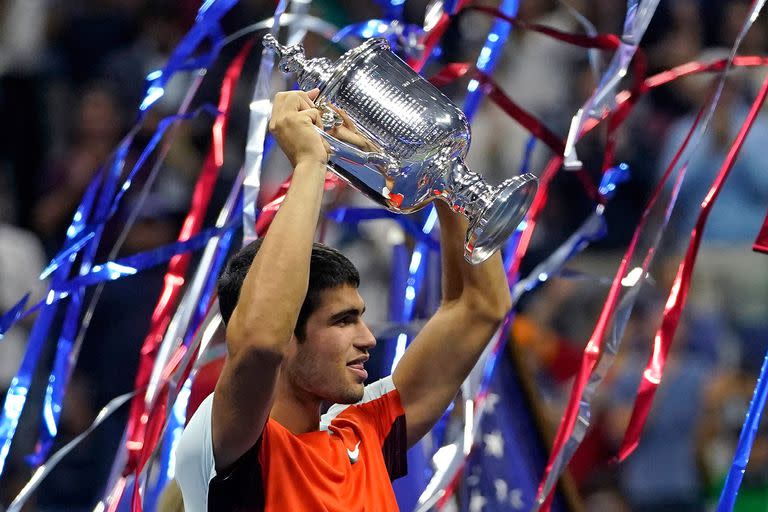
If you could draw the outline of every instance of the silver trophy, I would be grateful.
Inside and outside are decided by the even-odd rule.
[[[306,91],[319,87],[320,93],[314,103],[321,109],[325,130],[342,123],[341,111],[347,115],[363,142],[351,145],[317,128],[331,148],[329,167],[367,196],[391,211],[399,213],[412,213],[437,198],[446,201],[454,211],[464,214],[470,221],[465,243],[465,259],[472,264],[480,263],[492,255],[515,230],[532,202],[537,186],[537,178],[529,173],[506,180],[498,186],[491,186],[479,175],[469,170],[464,163],[470,141],[470,129],[463,112],[435,87],[421,77],[391,51],[386,39],[374,38],[347,52],[334,63],[325,58],[306,59],[302,45],[283,47],[269,34],[264,37],[263,46],[274,50],[280,58],[279,68],[286,73],[294,73],[301,89]]]

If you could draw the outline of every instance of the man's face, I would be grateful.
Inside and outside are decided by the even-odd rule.
[[[367,375],[363,365],[367,361],[370,349],[375,346],[376,340],[361,318],[365,308],[364,302],[355,287],[348,285],[324,290],[321,294],[320,307],[307,318],[305,339],[299,343],[294,339],[283,367],[292,385],[299,391],[328,402],[345,404],[354,403],[362,399],[364,385]]]

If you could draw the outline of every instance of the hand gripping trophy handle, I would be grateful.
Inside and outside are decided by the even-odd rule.
[[[320,89],[315,103],[322,113],[324,129],[317,128],[330,147],[329,167],[367,196],[391,211],[404,214],[416,211],[435,199],[446,201],[453,210],[466,216],[470,221],[465,243],[465,260],[474,264],[485,261],[505,242],[523,218],[536,193],[536,176],[526,174],[509,179],[497,186],[489,185],[480,175],[469,170],[463,162],[469,145],[469,127],[463,112],[438,90],[417,74],[392,52],[385,40],[374,38],[347,52],[334,63],[324,58],[306,59],[302,45],[283,47],[269,33],[264,39],[264,46],[275,51],[280,58],[279,67],[285,73],[294,73],[301,90]],[[352,130],[332,130],[343,123],[343,117],[335,111],[345,112]],[[350,140],[340,140],[324,130],[348,136]]]
[[[343,124],[343,119],[337,112],[330,108],[324,98],[319,97],[316,102],[316,106],[320,110],[323,129],[315,127],[318,132],[326,141],[330,148],[331,157],[338,160],[343,160],[358,165],[377,168],[381,171],[394,171],[397,167],[397,162],[386,154],[377,152],[366,152],[327,133],[330,130]],[[323,65],[328,65],[326,59],[313,59],[309,62],[305,57],[303,45],[299,44],[288,46],[283,46],[279,44],[272,34],[267,34],[264,38],[264,46],[274,51],[279,57],[279,69],[285,73],[296,73],[303,72],[311,65],[312,61],[318,61]],[[307,91],[315,86],[306,85],[301,88]],[[305,79],[305,83],[310,81],[314,84],[314,77]],[[333,168],[334,172],[339,170]]]

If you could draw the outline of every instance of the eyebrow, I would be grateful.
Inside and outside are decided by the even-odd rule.
[[[336,321],[350,315],[357,316],[362,316],[366,309],[365,304],[362,309],[352,307],[344,310],[333,315],[330,318],[331,321]]]

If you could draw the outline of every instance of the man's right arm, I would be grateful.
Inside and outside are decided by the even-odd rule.
[[[319,122],[320,116],[313,103],[317,91],[306,93],[295,91],[276,95],[269,128],[294,166],[292,182],[285,199],[275,217],[245,278],[237,305],[227,326],[228,357],[216,387],[213,403],[212,431],[213,447],[217,471],[228,468],[256,443],[269,416],[281,362],[294,330],[297,318],[308,288],[310,256],[322,198],[327,156],[326,146],[312,125]]]

